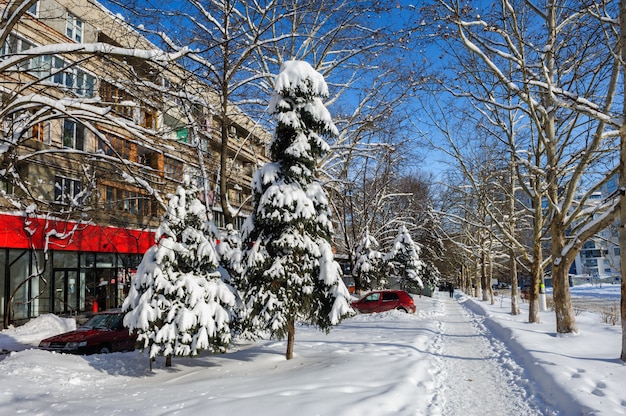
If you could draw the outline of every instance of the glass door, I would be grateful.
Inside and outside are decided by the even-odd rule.
[[[74,313],[77,311],[79,295],[78,274],[77,270],[62,270],[56,269],[53,274],[53,290],[54,306],[53,313],[58,314],[63,314]]]

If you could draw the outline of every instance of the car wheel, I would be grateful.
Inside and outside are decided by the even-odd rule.
[[[104,345],[100,347],[99,352],[101,354],[107,354],[111,352],[111,350],[109,346],[108,345]]]
[[[403,312],[408,313],[408,310],[403,307],[398,307],[397,310]]]

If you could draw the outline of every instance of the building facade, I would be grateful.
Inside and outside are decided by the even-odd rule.
[[[224,226],[215,185],[219,178],[221,120],[212,113],[212,91],[174,62],[148,57],[159,49],[102,6],[92,0],[42,0],[35,2],[3,36],[5,40],[0,51],[0,219],[0,315],[3,326],[47,313],[69,315],[122,306],[131,276],[147,248],[154,244],[154,235],[170,195],[187,175],[199,186],[218,226]],[[233,113],[228,159],[233,175],[229,183],[228,200],[241,207],[235,226],[239,226],[252,207],[247,205],[252,174],[265,160],[265,143],[269,138],[243,113]],[[0,0],[0,9],[13,4]]]
[[[573,284],[607,282],[619,282],[621,277],[620,250],[618,236],[619,238],[619,224],[616,222],[585,242],[580,252],[571,267],[570,273]],[[594,193],[590,199],[590,203],[600,202],[614,195],[619,186],[619,178],[615,176],[608,180],[599,192]]]

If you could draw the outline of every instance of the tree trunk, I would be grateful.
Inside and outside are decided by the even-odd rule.
[[[556,329],[557,333],[577,333],[578,330],[573,310],[569,288],[568,271],[565,264],[554,264],[552,275],[554,304],[556,316]]]
[[[515,187],[516,183],[515,172],[516,161],[515,154],[512,150],[510,156],[510,185],[508,202],[509,228],[509,232],[512,236],[515,235],[516,220],[515,205]],[[511,315],[520,315],[521,313],[519,302],[517,271],[517,262],[515,249],[512,245],[509,253],[510,259],[511,289]]]
[[[166,356],[166,361],[165,366],[167,367],[171,367],[172,365],[172,355],[170,354]]]
[[[220,199],[220,205],[222,209],[222,213],[224,218],[224,225],[232,224],[234,226],[228,199],[228,181],[229,173],[228,169],[229,151],[229,133],[230,123],[227,117],[227,104],[222,104],[221,136],[220,151],[219,189]]]
[[[511,248],[510,253],[510,263],[511,285],[511,315],[519,315],[521,314],[519,302],[518,288],[517,269],[517,261],[515,257],[515,250]]]
[[[540,279],[540,277],[543,273],[543,269],[541,266],[542,259],[541,248],[541,241],[535,240],[533,243],[533,260],[531,264],[531,278],[529,296],[529,314],[528,323],[541,323],[539,312],[538,291],[538,286]]]
[[[292,318],[290,318],[288,324],[288,338],[287,342],[286,359],[289,360],[293,358],[293,354],[295,337],[295,320]]]
[[[481,278],[482,300],[485,301],[489,301],[489,294],[488,289],[490,286],[488,281],[487,266],[487,255],[483,250],[481,261]]]
[[[620,200],[620,216],[619,239],[621,272],[621,298],[620,305],[622,336],[622,345],[620,357],[622,361],[626,361],[626,282],[624,278],[626,266],[626,171],[626,124],[623,124],[620,129],[620,176],[619,181],[621,193]],[[621,51],[622,62],[626,59],[626,0],[620,0],[619,4],[620,10],[620,31]],[[626,68],[622,63],[622,74],[626,76]],[[623,116],[626,116],[626,101],[624,101]]]

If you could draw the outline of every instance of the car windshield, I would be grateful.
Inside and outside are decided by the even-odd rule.
[[[119,329],[123,318],[123,314],[101,314],[94,316],[84,324],[80,326],[86,328],[111,329]]]
[[[368,302],[369,301],[378,301],[381,295],[379,292],[371,292],[364,295],[364,296],[359,299],[359,301],[364,301]]]

